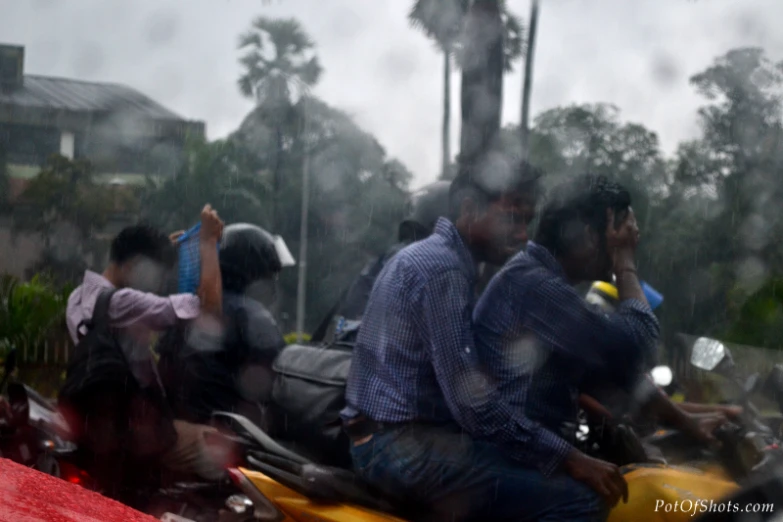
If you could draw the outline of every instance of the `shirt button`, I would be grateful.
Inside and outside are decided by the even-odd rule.
[[[470,348],[468,347],[465,348],[465,353],[470,353]]]

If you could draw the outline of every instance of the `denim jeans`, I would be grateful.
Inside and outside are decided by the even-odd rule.
[[[607,512],[604,502],[592,489],[564,474],[546,478],[536,469],[514,463],[494,445],[474,440],[456,428],[410,425],[405,427],[374,434],[370,440],[350,449],[356,473],[366,481],[393,498],[403,499],[427,506],[433,513],[427,516],[427,520],[469,521],[597,521],[605,520]]]

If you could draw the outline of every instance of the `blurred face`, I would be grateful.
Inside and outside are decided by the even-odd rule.
[[[583,231],[583,240],[576,245],[572,250],[569,256],[570,266],[576,268],[571,270],[573,279],[585,281],[593,281],[598,280],[606,282],[612,282],[612,260],[605,246],[605,243],[597,232],[590,227],[585,225]]]
[[[588,225],[580,224],[581,233],[581,239],[573,242],[575,246],[569,255],[569,264],[576,279],[585,280],[612,282],[613,270],[613,260],[612,255],[607,248],[605,231],[597,231]],[[624,212],[617,212],[613,226],[617,229],[633,211],[627,208]]]
[[[123,278],[123,286],[150,293],[161,293],[163,290],[168,268],[161,263],[145,257],[140,256],[124,264],[122,268]]]
[[[463,202],[462,213],[458,225],[462,232],[467,238],[475,255],[482,261],[499,266],[503,264],[512,256],[521,250],[528,240],[528,227],[535,214],[535,195],[516,193],[502,196],[499,200],[492,202],[483,213],[468,198]]]

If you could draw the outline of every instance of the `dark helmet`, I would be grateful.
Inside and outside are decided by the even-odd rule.
[[[449,215],[449,192],[451,183],[447,181],[438,181],[425,186],[410,196],[408,203],[405,220],[400,223],[398,236],[400,242],[413,242],[429,236],[432,232],[438,219]]]
[[[294,261],[283,240],[278,236],[273,236],[265,230],[255,225],[244,223],[239,223],[225,226],[220,243],[219,261],[224,288],[237,291],[243,291],[249,284],[261,279],[270,279],[274,277],[286,266],[291,266]]]

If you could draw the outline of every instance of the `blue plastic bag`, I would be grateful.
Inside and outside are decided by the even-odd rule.
[[[641,281],[641,286],[647,300],[652,310],[654,310],[662,304],[664,300],[663,296],[652,287],[645,282]]]
[[[184,233],[178,240],[179,259],[178,276],[178,293],[196,293],[200,282],[201,267],[200,248],[200,233],[201,224],[199,223]]]

